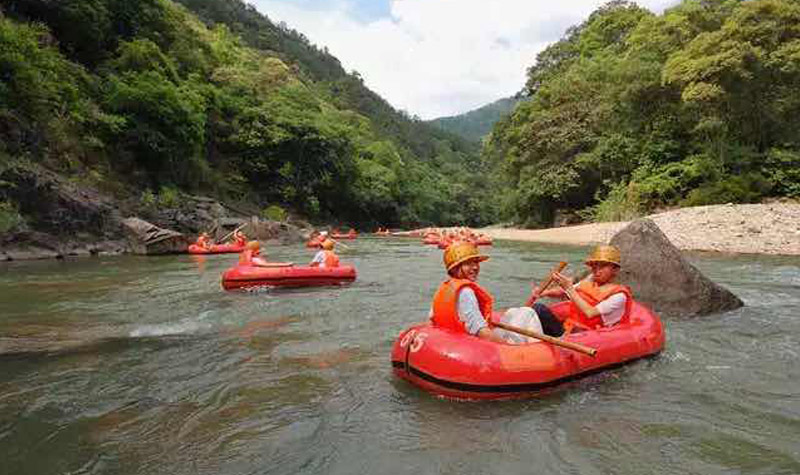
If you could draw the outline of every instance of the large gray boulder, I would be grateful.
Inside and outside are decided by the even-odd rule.
[[[630,287],[636,299],[647,305],[662,317],[697,316],[728,311],[743,306],[743,302],[734,294],[710,280],[684,258],[679,251],[653,221],[647,218],[634,221],[617,233],[609,242],[621,249],[622,259],[622,269],[619,276],[620,282]]]
[[[144,220],[135,217],[131,217],[124,220],[122,224],[125,230],[129,245],[133,253],[144,255],[186,253],[190,242],[188,238],[184,235],[175,231],[158,227]]]

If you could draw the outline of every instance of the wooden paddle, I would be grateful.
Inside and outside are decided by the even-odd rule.
[[[325,237],[328,239],[329,239],[335,243],[335,244],[343,246],[346,249],[350,249],[350,247],[340,241],[336,240],[329,236]]]
[[[549,343],[586,354],[593,357],[597,354],[597,349],[580,344],[563,340],[530,330],[520,328],[500,322],[494,322],[492,325],[509,331],[530,337],[536,338]]]
[[[539,286],[540,294],[546,290],[550,286],[553,281],[555,273],[559,273],[567,266],[567,262],[561,261],[558,265],[551,270],[547,277],[543,280]],[[524,305],[531,308],[538,298],[538,297],[531,296]]]
[[[247,225],[249,223],[244,223],[218,240],[215,240],[215,242],[222,242],[237,231],[238,231]]]

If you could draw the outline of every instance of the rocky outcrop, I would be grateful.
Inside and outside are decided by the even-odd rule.
[[[161,228],[138,218],[132,217],[124,220],[123,224],[131,251],[135,254],[148,255],[186,253],[190,241],[185,235],[168,229]]]
[[[122,253],[125,246],[120,221],[120,214],[114,201],[91,188],[75,183],[39,166],[29,164],[5,167],[0,172],[0,199],[17,203],[24,222],[18,227],[0,235],[0,260],[14,260]]]
[[[26,217],[28,228],[37,232],[66,237],[77,236],[113,239],[123,237],[119,224],[121,217],[113,200],[90,187],[73,182],[43,168],[35,166],[16,166],[7,168],[0,173],[0,179],[4,183],[12,185],[3,187],[2,196],[18,204],[20,213]]]
[[[619,278],[620,282],[630,286],[637,300],[646,304],[663,317],[690,316],[697,316],[728,311],[742,306],[743,302],[728,290],[712,282],[682,256],[680,252],[651,219],[641,219],[633,222],[616,234],[610,243],[620,248],[622,255],[622,268]]]
[[[0,165],[0,202],[10,202],[17,208],[22,220],[11,228],[0,231],[0,261],[114,254],[129,252],[140,254],[159,254],[185,252],[189,243],[202,231],[215,232],[215,238],[221,239],[230,229],[220,228],[220,223],[227,221],[247,223],[243,231],[253,239],[282,241],[286,243],[304,241],[298,225],[288,222],[265,221],[250,217],[259,215],[260,208],[253,203],[238,204],[237,209],[211,198],[176,192],[171,200],[146,203],[139,197],[118,191],[118,197],[103,193],[96,188],[78,179],[64,177],[37,164],[21,163]],[[123,219],[124,215],[138,218]]]

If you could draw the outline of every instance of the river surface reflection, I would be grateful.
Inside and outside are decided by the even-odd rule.
[[[800,258],[690,255],[695,266],[745,300],[745,308],[720,315],[665,321],[668,345],[660,356],[587,378],[537,398],[519,401],[466,403],[440,400],[392,377],[389,355],[393,340],[402,329],[424,319],[433,293],[444,275],[440,251],[409,239],[358,238],[341,251],[342,260],[357,265],[358,281],[346,287],[274,291],[224,292],[220,285],[220,273],[235,262],[236,256],[122,257],[0,264],[0,472],[12,474],[291,474],[501,473],[604,474],[798,474],[800,466]],[[522,243],[500,243],[487,250],[493,258],[482,266],[480,280],[497,298],[499,307],[520,305],[532,280],[539,280],[556,261],[567,260],[575,272],[587,249]],[[298,246],[269,246],[271,259],[305,263],[312,254]]]

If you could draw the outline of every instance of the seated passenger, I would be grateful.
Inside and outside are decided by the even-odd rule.
[[[260,242],[255,240],[247,243],[244,250],[239,255],[239,266],[252,266],[273,267],[270,263],[259,255],[260,253]]]
[[[331,239],[326,239],[319,244],[320,249],[314,257],[309,265],[312,267],[328,268],[339,267],[339,258],[334,252],[334,243]]]
[[[476,282],[480,271],[480,263],[490,258],[479,253],[477,246],[468,242],[457,242],[445,249],[444,262],[449,278],[441,284],[434,297],[431,312],[432,323],[436,326],[470,334],[486,340],[502,343],[520,343],[534,340],[500,329],[490,329],[489,322],[492,312],[493,297]],[[523,307],[509,310],[503,317],[503,322],[537,332],[542,331],[538,316],[531,308]]]
[[[201,247],[205,249],[211,249],[212,244],[211,241],[209,234],[205,232],[202,232],[198,237],[195,243],[196,245]]]
[[[532,296],[566,298],[571,301],[570,314],[566,325],[568,329],[573,326],[585,329],[594,329],[614,325],[628,318],[633,300],[630,288],[614,282],[620,270],[620,250],[613,245],[600,245],[595,248],[584,262],[592,272],[587,278],[575,284],[567,277],[559,273],[554,274],[554,280],[561,287],[542,291],[538,287],[534,288]],[[541,315],[540,304],[533,306]]]
[[[247,242],[247,238],[245,234],[239,230],[237,230],[239,229],[235,230],[232,236],[232,240],[235,245],[240,246],[245,246]]]

